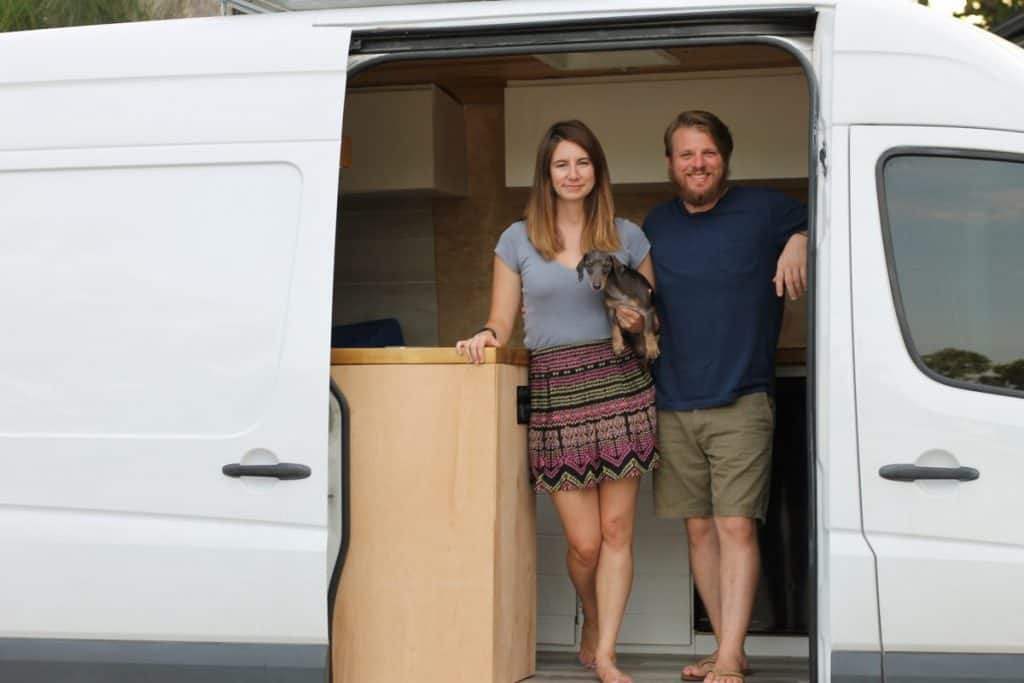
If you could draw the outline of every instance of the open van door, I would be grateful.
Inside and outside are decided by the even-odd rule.
[[[1024,572],[1024,528],[1020,523],[1024,431],[1024,272],[1019,263],[1024,250],[1024,133],[948,127],[854,126],[850,132],[850,205],[856,400],[864,532],[876,556],[885,681],[1019,680],[1024,667],[1024,599],[1019,584]]]
[[[264,679],[272,671],[293,681],[322,681],[327,660],[327,526],[330,302],[341,124],[349,30],[315,27],[301,14],[172,21],[0,35],[0,112],[0,292],[0,472],[0,542],[4,554],[0,599],[0,680],[177,680],[172,671],[196,681]]]

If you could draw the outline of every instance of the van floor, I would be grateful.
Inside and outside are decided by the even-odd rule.
[[[681,669],[684,663],[691,660],[681,655],[655,655],[621,654],[619,660],[621,669],[632,676],[635,683],[678,683]],[[752,674],[745,679],[750,683],[809,683],[808,662],[806,658],[760,657],[751,659]],[[595,681],[597,677],[591,672],[583,669],[577,662],[574,653],[537,653],[537,672],[527,683],[562,683],[572,681]]]

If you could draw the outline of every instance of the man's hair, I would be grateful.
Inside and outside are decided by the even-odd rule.
[[[733,139],[728,127],[716,116],[708,111],[698,110],[688,110],[680,113],[667,128],[664,135],[664,145],[666,157],[671,157],[673,153],[672,146],[672,139],[675,132],[681,128],[696,128],[705,132],[711,137],[723,158],[727,167],[729,163],[733,149]]]

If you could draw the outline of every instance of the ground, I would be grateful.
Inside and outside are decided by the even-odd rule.
[[[678,655],[620,655],[619,660],[620,669],[634,677],[634,683],[678,683],[682,665],[691,659]],[[807,659],[801,659],[772,657],[752,659],[751,666],[753,674],[746,679],[751,683],[805,683],[809,680]],[[577,662],[573,654],[539,653],[537,661],[538,674],[528,679],[528,683],[564,683],[576,681],[596,681],[593,673],[582,668]]]

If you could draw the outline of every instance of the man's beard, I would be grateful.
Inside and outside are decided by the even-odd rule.
[[[699,207],[703,207],[715,203],[724,193],[726,186],[726,180],[727,174],[724,173],[715,183],[702,192],[695,192],[688,189],[685,183],[676,183],[680,190],[680,194],[684,202],[690,206]]]

